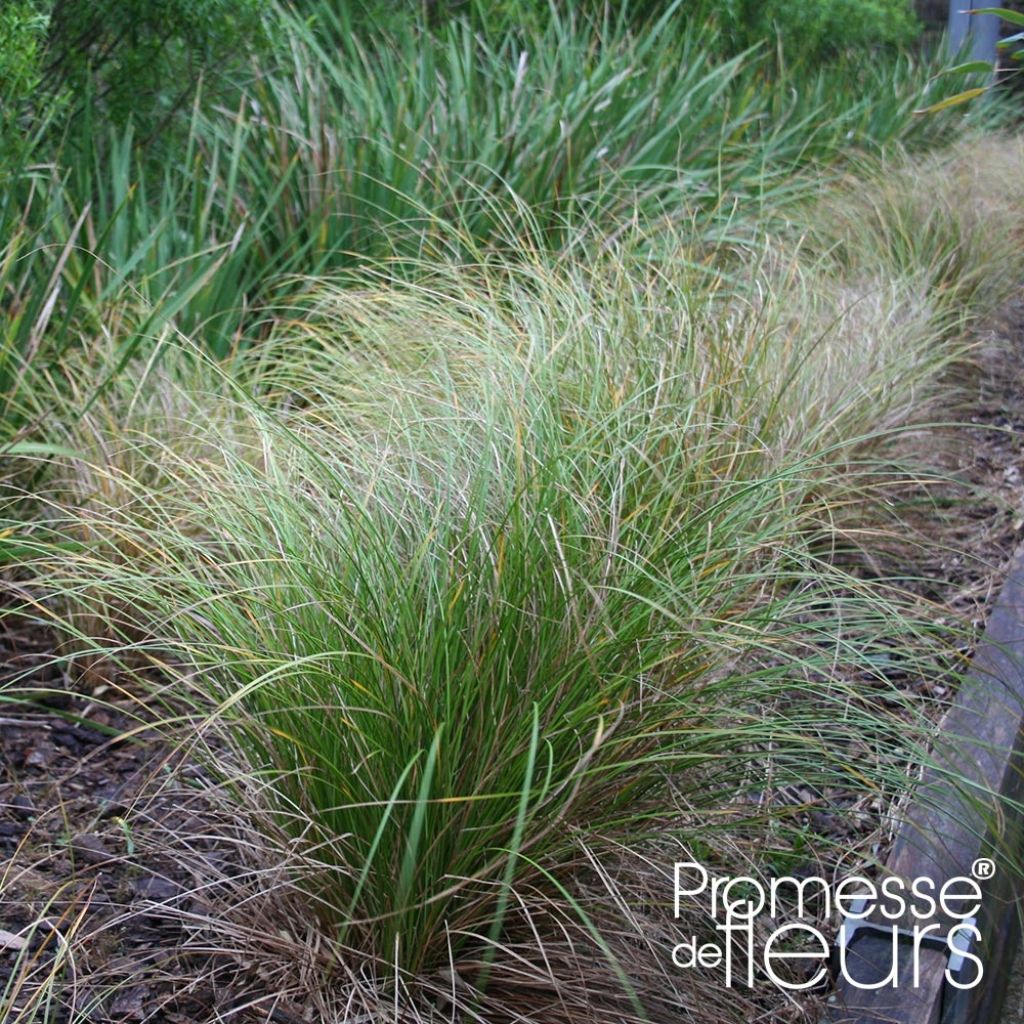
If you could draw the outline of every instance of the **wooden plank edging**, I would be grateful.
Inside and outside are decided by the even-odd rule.
[[[909,880],[929,876],[938,886],[951,877],[970,876],[978,858],[991,858],[996,872],[981,883],[983,896],[977,922],[980,939],[973,948],[985,968],[980,984],[960,991],[946,982],[947,952],[923,947],[919,951],[917,985],[913,981],[909,946],[901,950],[898,984],[871,991],[856,988],[840,975],[829,1003],[828,1021],[840,1024],[993,1024],[998,1020],[1020,938],[1018,903],[1024,884],[1024,816],[1021,811],[1024,794],[1024,548],[1015,555],[1011,570],[988,620],[986,630],[955,701],[943,719],[932,767],[926,770],[904,814],[884,872]],[[861,983],[884,979],[892,966],[892,944],[888,939],[871,934],[850,947],[851,971]]]

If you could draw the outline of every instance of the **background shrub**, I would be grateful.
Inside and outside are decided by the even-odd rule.
[[[859,50],[874,46],[894,46],[908,44],[920,32],[921,26],[908,0],[713,0],[699,0],[693,7],[693,16],[716,21],[727,46],[735,52],[760,43],[773,44],[776,34],[789,60],[818,60],[849,50]]]
[[[922,29],[910,0],[673,0],[636,0],[632,3],[610,3],[606,0],[469,0],[361,0],[353,7],[363,18],[384,25],[397,17],[407,18],[411,11],[422,11],[435,22],[457,15],[471,15],[479,24],[491,27],[538,26],[554,13],[560,16],[575,14],[601,19],[623,19],[637,26],[676,7],[685,19],[718,27],[729,50],[735,53],[766,41],[772,47],[777,34],[790,58],[818,60],[851,49],[909,44]]]
[[[25,144],[25,115],[30,101],[38,90],[42,74],[42,62],[49,22],[48,3],[44,0],[13,0],[0,7],[0,180],[17,159]]]
[[[66,86],[102,102],[104,111],[117,122],[134,115],[165,112],[189,99],[204,73],[234,65],[265,37],[264,17],[269,7],[268,0],[170,0],[157,4],[144,0],[23,0],[12,15],[0,15],[0,35],[6,29],[15,34],[13,58],[22,69],[23,90],[41,86],[48,93]],[[45,55],[40,55],[41,29],[45,31]]]

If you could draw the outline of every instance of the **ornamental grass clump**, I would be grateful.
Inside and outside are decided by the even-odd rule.
[[[1020,199],[1004,185],[1019,176],[1024,165],[1024,140],[1019,136],[969,134],[958,144],[912,161],[895,153],[878,166],[862,168],[833,190],[831,203],[820,207],[806,244],[827,253],[835,268],[847,276],[863,273],[867,262],[897,281],[915,275],[922,281],[922,291],[946,316],[990,310],[1014,293],[1024,272]]]
[[[541,1002],[566,985],[579,1005],[633,1015],[680,996],[650,945],[668,955],[670,890],[623,920],[582,893],[595,861],[613,855],[636,874],[652,844],[758,841],[780,852],[794,813],[788,787],[821,794],[883,792],[895,785],[926,734],[911,699],[889,682],[885,668],[899,643],[901,672],[936,663],[936,630],[888,583],[866,583],[826,563],[821,554],[843,542],[832,513],[865,497],[875,476],[876,381],[901,373],[925,387],[946,354],[864,366],[848,345],[830,352],[830,380],[797,374],[832,336],[783,339],[793,304],[764,286],[753,301],[687,260],[658,264],[626,247],[590,262],[540,260],[524,267],[426,268],[416,286],[377,272],[341,288],[304,289],[305,320],[283,317],[277,334],[225,373],[186,344],[163,355],[179,375],[132,368],[63,438],[78,453],[55,481],[48,529],[80,544],[37,562],[81,649],[160,664],[177,717],[186,701],[215,772],[282,851],[330,956],[363,1006],[399,998],[414,1009],[441,992],[462,1009],[497,1004],[526,979]],[[197,415],[162,431],[153,390],[170,389]],[[615,984],[573,982],[583,947]],[[816,416],[793,418],[795,381],[798,403],[829,402]],[[910,341],[926,350],[924,327]]]

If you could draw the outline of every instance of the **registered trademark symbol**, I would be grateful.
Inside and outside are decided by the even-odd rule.
[[[994,861],[988,858],[978,858],[972,865],[971,872],[974,878],[980,881],[990,879],[994,876],[996,868]]]

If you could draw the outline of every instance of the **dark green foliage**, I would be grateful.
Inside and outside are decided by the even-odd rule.
[[[373,26],[387,31],[417,17],[436,28],[453,19],[469,20],[476,29],[486,34],[540,30],[552,20],[576,19],[599,23],[616,22],[638,29],[672,9],[684,9],[691,0],[566,0],[348,0],[334,0],[334,3],[316,5],[322,9],[329,8],[360,27]],[[305,12],[301,0],[287,0],[297,13]]]
[[[40,75],[40,59],[48,25],[47,5],[39,0],[13,0],[0,8],[0,98],[6,111],[9,104],[25,98],[37,87]]]
[[[53,174],[23,173],[10,191],[9,274],[0,273],[0,307],[28,308],[14,296],[50,296],[61,279],[53,328],[62,338],[92,308],[117,308],[122,331],[141,345],[171,323],[220,357],[261,338],[266,312],[283,278],[335,273],[370,259],[418,257],[446,225],[445,246],[460,238],[462,257],[476,260],[481,245],[517,250],[527,236],[556,249],[574,232],[621,224],[637,209],[647,216],[689,221],[707,237],[740,236],[765,210],[780,211],[802,191],[801,176],[860,152],[939,142],[953,130],[957,117],[916,119],[911,111],[956,85],[944,77],[926,88],[930,68],[896,57],[867,61],[854,52],[822,67],[774,67],[768,52],[722,61],[698,27],[669,17],[655,32],[557,18],[510,36],[484,34],[456,18],[430,32],[414,19],[380,39],[346,31],[345,21],[324,4],[278,26],[287,48],[255,63],[255,73],[233,102],[210,102],[206,88],[192,118],[158,134],[161,148],[154,153],[153,120],[123,127],[103,123],[101,102],[47,132],[47,142],[61,136],[64,145],[39,148],[38,162],[56,165]],[[35,316],[7,324],[11,353],[34,352]]]
[[[42,84],[50,90],[69,85],[77,95],[90,95],[101,104],[105,115],[120,123],[133,114],[140,118],[158,117],[189,99],[201,77],[235,64],[265,38],[263,19],[269,0],[168,0],[159,4],[148,0],[32,0],[32,8],[49,21]]]
[[[31,101],[37,96],[42,74],[43,55],[49,22],[47,0],[10,0],[0,6],[0,182],[23,156],[28,146],[26,137],[30,127],[27,116]]]
[[[718,0],[713,6],[719,10],[722,29],[735,46],[742,48],[772,38],[776,30],[790,58],[819,59],[831,53],[880,45],[893,46],[909,43],[921,28],[908,0]]]
[[[723,45],[733,54],[767,41],[772,47],[779,38],[788,58],[819,60],[847,50],[876,46],[896,46],[908,43],[922,30],[910,0],[637,0],[613,3],[608,0],[360,0],[347,4],[340,2],[335,6],[357,12],[357,18],[385,26],[420,12],[436,23],[455,16],[469,16],[481,27],[503,31],[512,27],[535,28],[553,16],[576,16],[599,20],[623,20],[637,27],[675,7],[686,20],[718,28]]]

